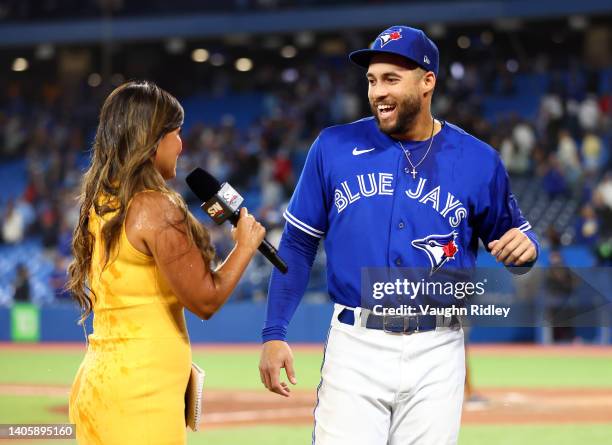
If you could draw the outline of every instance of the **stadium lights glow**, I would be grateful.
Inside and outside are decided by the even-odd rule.
[[[509,59],[506,63],[506,67],[508,71],[512,73],[516,73],[517,72],[519,68],[519,64],[517,60],[513,59]]]
[[[102,82],[102,78],[100,74],[96,73],[91,73],[88,77],[87,81],[89,86],[94,88],[99,86]]]
[[[250,71],[253,67],[253,63],[251,59],[247,58],[240,58],[236,60],[235,65],[236,70],[243,72],[245,72]]]
[[[296,44],[301,48],[305,48],[313,46],[315,42],[315,34],[309,31],[303,31],[296,34],[296,35],[294,39]]]
[[[239,46],[248,45],[252,38],[249,33],[243,32],[232,31],[232,32],[228,34],[223,36],[223,41],[225,45],[230,46]]]
[[[217,67],[222,66],[225,62],[225,58],[222,54],[216,53],[212,54],[210,58],[210,62],[213,66]]]
[[[299,76],[299,75],[298,71],[294,68],[288,68],[283,71],[281,75],[283,82],[288,83],[292,83],[298,80]]]
[[[25,71],[28,69],[29,65],[28,60],[24,58],[20,57],[14,60],[12,66],[12,70],[16,72],[20,72]]]
[[[52,58],[54,56],[55,52],[55,48],[52,44],[44,43],[46,44],[41,44],[36,47],[35,53],[35,57],[40,60],[48,60]]]
[[[453,62],[451,65],[450,70],[452,78],[459,80],[463,78],[465,73],[465,70],[463,65],[459,62]]]
[[[493,33],[489,31],[483,31],[480,36],[480,38],[481,42],[485,45],[490,45],[493,43],[494,37]]]
[[[518,31],[523,27],[523,23],[520,19],[516,18],[501,18],[493,21],[494,28],[500,31],[510,32],[514,32]]]
[[[446,34],[446,27],[441,23],[431,23],[427,28],[427,34],[433,38],[435,39],[439,39],[443,38]]]
[[[570,29],[577,31],[583,31],[587,29],[589,24],[588,18],[582,15],[575,15],[569,17],[568,22]]]
[[[191,56],[193,61],[198,63],[202,63],[207,61],[209,58],[209,53],[206,49],[200,48],[193,50]]]
[[[263,44],[262,44],[264,48],[270,50],[274,50],[280,48],[282,45],[282,40],[279,36],[271,35],[273,36],[268,36],[263,39]]]
[[[471,43],[470,38],[464,35],[461,35],[457,40],[457,44],[459,48],[463,49],[467,49],[470,47]]]
[[[297,54],[297,50],[294,46],[290,45],[285,45],[281,50],[281,56],[284,58],[292,58],[296,56]]]
[[[165,42],[165,47],[168,53],[173,54],[179,54],[183,52],[185,48],[185,42],[183,39],[179,38],[171,38]]]

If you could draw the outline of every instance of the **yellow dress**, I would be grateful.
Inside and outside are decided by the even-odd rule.
[[[111,262],[102,270],[103,245],[100,234],[102,219],[91,210],[88,227],[95,238],[89,282],[97,298],[94,304],[93,333],[88,337],[89,345],[72,387],[69,406],[70,421],[76,424],[77,443],[91,445],[185,445],[186,431],[184,415],[184,396],[190,372],[191,352],[182,306],[162,276],[152,257],[138,251],[128,240],[123,226],[115,255],[111,255]]]

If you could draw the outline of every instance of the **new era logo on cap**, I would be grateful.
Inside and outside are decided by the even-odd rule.
[[[424,63],[429,64],[430,64],[430,61],[428,57],[426,56],[428,55],[425,55],[423,61]]]

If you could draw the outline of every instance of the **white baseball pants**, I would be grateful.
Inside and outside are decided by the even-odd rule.
[[[314,418],[313,445],[453,445],[457,443],[461,417],[465,375],[464,338],[462,329],[443,328],[409,335],[390,333],[362,327],[343,324],[336,318],[343,307],[336,304],[326,345]]]

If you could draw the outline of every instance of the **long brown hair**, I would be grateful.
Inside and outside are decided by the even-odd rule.
[[[185,226],[187,237],[201,250],[203,259],[208,263],[213,259],[214,253],[209,234],[188,210],[186,204],[179,194],[168,188],[163,177],[154,166],[153,161],[158,145],[164,136],[182,126],[184,115],[183,108],[174,97],[151,82],[142,81],[125,83],[117,88],[107,97],[100,112],[99,123],[93,145],[91,164],[84,176],[79,197],[80,209],[79,221],[73,232],[72,250],[74,258],[68,268],[68,282],[66,287],[78,302],[82,310],[81,323],[92,312],[95,295],[87,283],[91,266],[94,237],[88,228],[90,212],[92,208],[98,216],[114,213],[102,227],[105,258],[104,266],[108,264],[111,252],[117,243],[130,199],[137,193],[144,190],[153,190],[166,193],[183,213],[183,221],[168,221],[171,225],[180,230]]]

